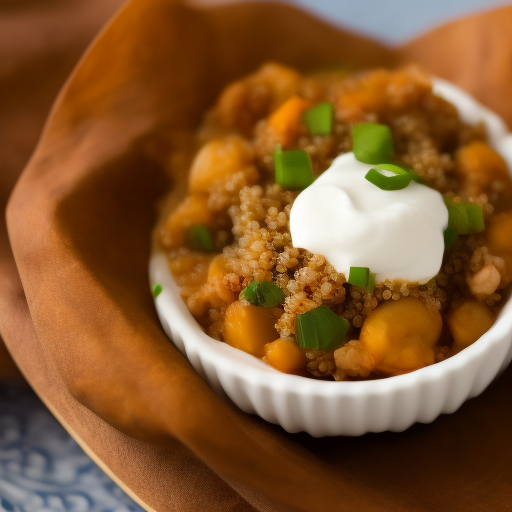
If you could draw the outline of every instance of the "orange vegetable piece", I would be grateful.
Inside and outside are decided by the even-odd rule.
[[[493,149],[486,143],[479,141],[474,141],[458,150],[455,159],[455,170],[463,179],[466,190],[469,195],[474,197],[479,195],[485,191],[493,181],[510,182],[506,161]]]
[[[360,335],[360,342],[373,358],[376,368],[392,373],[401,373],[419,368],[434,363],[434,348],[440,335],[442,327],[442,317],[435,306],[423,303],[419,298],[409,297],[394,301],[384,302],[369,314],[363,324]]]
[[[339,106],[345,120],[356,121],[365,113],[370,112],[380,113],[385,103],[386,97],[385,91],[389,81],[389,75],[386,71],[378,70],[368,75],[359,83],[355,89],[342,95],[339,101]]]
[[[267,344],[264,346],[266,360],[269,364],[281,372],[290,373],[295,373],[299,372],[305,368],[307,363],[307,359],[302,349],[295,343],[293,341],[279,339]]]
[[[260,358],[264,356],[265,352],[264,348],[266,344],[275,340],[278,336],[275,326],[277,319],[274,309],[250,305],[244,305],[239,301],[235,301],[228,306],[225,316],[224,329],[224,340],[227,344]]]
[[[343,113],[343,118],[352,122],[360,120],[365,112],[381,112],[385,99],[385,98],[380,91],[368,89],[370,90],[366,90],[356,91],[343,96],[340,101],[340,109]]]
[[[372,113],[380,115],[389,110],[398,110],[407,108],[417,104],[424,95],[431,91],[431,83],[429,77],[417,67],[412,66],[403,70],[394,72],[383,70],[377,70],[364,76],[354,88],[341,95],[339,99],[337,116],[351,122],[363,120],[365,114]]]
[[[446,317],[447,324],[454,339],[453,351],[456,353],[462,350],[472,344],[491,328],[494,322],[494,316],[490,310],[483,304],[475,300],[468,300],[457,308],[449,312]]]
[[[208,199],[206,195],[188,195],[169,216],[165,222],[160,234],[160,240],[163,246],[169,249],[178,247],[188,245],[188,231],[192,225],[198,224],[202,224],[210,228],[215,224],[215,215],[208,207],[207,201]]]
[[[275,63],[266,63],[255,73],[237,82],[228,85],[221,95],[216,110],[221,125],[229,129],[236,129],[247,135],[251,135],[256,122],[265,117],[290,97],[295,94],[299,86],[301,77],[295,70]]]
[[[493,262],[499,271],[501,276],[501,281],[498,288],[502,289],[512,281],[512,212],[502,213],[495,217],[488,223],[486,231],[486,244],[491,255],[499,257],[503,261],[500,266],[497,261]]]
[[[284,146],[290,144],[297,135],[299,126],[299,124],[302,113],[310,107],[310,103],[298,96],[293,96],[280,106],[270,117],[268,121],[269,127],[273,128],[277,135],[279,142]]]
[[[204,145],[198,153],[193,161],[189,176],[189,192],[193,194],[205,193],[206,194],[210,192],[213,185],[219,180],[224,180],[233,174],[243,170],[251,164],[254,158],[254,151],[250,143],[240,136],[230,136],[224,138],[211,141]]]
[[[230,303],[234,301],[236,297],[235,293],[226,287],[223,279],[227,272],[226,260],[222,254],[216,256],[212,261],[209,267],[207,281],[212,286],[213,286],[218,296],[227,303]]]
[[[502,213],[496,217],[488,224],[486,233],[487,245],[492,254],[495,254],[501,256],[507,254],[512,255],[512,213]]]
[[[169,262],[169,268],[174,277],[177,284],[181,287],[195,287],[200,286],[206,282],[207,278],[209,265],[212,260],[212,254],[192,253],[187,252],[187,253],[172,258]]]

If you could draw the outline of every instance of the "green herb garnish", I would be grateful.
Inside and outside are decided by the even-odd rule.
[[[394,155],[394,149],[392,136],[390,128],[386,125],[373,123],[359,123],[354,126],[352,131],[353,139],[353,151],[356,159],[362,162],[370,164],[376,164],[388,161],[392,159]]]
[[[283,188],[289,190],[301,190],[306,188],[313,183],[314,179],[310,156],[305,150],[301,149],[288,151],[284,151],[278,146],[274,154],[275,173],[276,181]]]
[[[375,287],[375,280],[376,274],[369,271],[369,268],[365,267],[350,267],[349,276],[347,280],[348,283],[359,287],[364,290],[368,292],[372,292]]]
[[[333,351],[340,347],[344,344],[346,335],[349,327],[349,322],[344,318],[335,314],[333,311],[326,306],[320,306],[297,316],[296,323],[296,335],[298,344],[301,348],[328,351]]]
[[[348,283],[359,287],[364,289],[367,286],[369,278],[369,268],[363,267],[350,267],[349,276],[347,280]]]
[[[163,289],[161,284],[157,283],[153,286],[152,291],[153,297],[156,298],[159,296]]]
[[[376,273],[369,273],[369,276],[367,284],[365,288],[366,291],[371,293],[374,289],[376,284]]]
[[[314,106],[303,113],[303,119],[307,127],[310,134],[314,136],[319,135],[327,135],[332,134],[334,108],[331,102],[325,101]]]
[[[485,224],[483,216],[483,210],[481,204],[468,202],[465,203],[467,218],[468,216],[468,230],[472,233],[477,233],[481,232],[485,230]]]
[[[451,248],[456,241],[458,237],[458,236],[457,232],[453,226],[448,226],[443,235],[444,237],[444,241],[445,249],[447,249]]]
[[[448,210],[449,218],[447,227],[455,229],[456,234],[461,235],[478,233],[484,230],[485,226],[482,207],[477,203],[466,202],[462,201],[458,203],[453,203],[448,197],[443,199]]]
[[[273,307],[283,302],[285,298],[284,292],[276,285],[268,281],[254,281],[241,291],[243,295],[248,302],[253,305],[266,307],[268,308]]]
[[[413,179],[412,173],[398,166],[390,164],[378,164],[376,169],[373,168],[369,170],[365,176],[365,179],[382,190],[391,191],[403,189],[409,185]],[[386,171],[394,173],[394,174],[390,176],[382,173],[381,171]]]
[[[193,249],[204,252],[215,252],[215,246],[212,235],[209,229],[205,226],[201,224],[191,225],[188,232],[190,243]]]

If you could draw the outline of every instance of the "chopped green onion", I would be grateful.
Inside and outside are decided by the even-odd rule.
[[[458,237],[458,236],[457,232],[453,226],[448,226],[446,230],[444,232],[444,241],[445,249],[447,249],[451,248],[456,241]]]
[[[250,304],[270,308],[275,306],[283,302],[285,298],[284,292],[276,285],[268,281],[262,281],[260,282],[254,281],[248,285],[242,292],[245,298]]]
[[[400,166],[392,164],[378,164],[376,167],[381,170],[385,170],[393,172],[396,174],[403,174],[408,173],[411,177],[411,181],[415,181],[416,183],[423,184],[421,178],[413,171],[409,169],[406,169]]]
[[[333,351],[343,345],[349,326],[349,322],[344,318],[337,315],[330,309],[326,306],[320,306],[297,316],[296,323],[297,342],[301,348],[328,351]]]
[[[457,234],[468,234],[468,229],[469,223],[466,210],[463,202],[458,203],[454,203],[445,197],[444,201],[447,208],[449,217],[448,226],[453,228]]]
[[[311,162],[309,154],[303,149],[287,151],[282,151],[278,145],[274,154],[274,158],[276,182],[285,189],[292,190],[300,190],[304,189],[313,183],[314,179],[313,175]]]
[[[391,191],[403,189],[407,187],[413,179],[411,173],[398,166],[390,164],[379,164],[376,169],[373,168],[369,170],[365,176],[365,179],[382,190]],[[393,176],[382,174],[381,170],[393,172]]]
[[[192,248],[204,252],[215,252],[215,246],[212,235],[208,228],[201,224],[191,225],[188,232],[189,238]]]
[[[153,286],[152,291],[153,297],[155,298],[159,296],[163,289],[161,284],[157,283]]]
[[[388,161],[394,156],[394,149],[391,131],[389,127],[385,125],[373,123],[359,123],[354,126],[352,131],[353,137],[353,151],[356,159],[362,162],[370,164],[376,164]]]
[[[374,290],[376,283],[376,273],[369,273],[369,275],[368,282],[366,286],[366,290],[367,292],[371,292]]]
[[[334,108],[331,102],[326,101],[321,103],[320,103],[304,112],[303,119],[307,127],[310,134],[314,136],[319,135],[328,135],[332,133],[333,119]]]
[[[453,203],[450,199],[444,198],[445,204],[448,210],[449,218],[448,225],[454,229],[458,235],[471,234],[480,232],[484,230],[485,226],[482,207],[477,203],[465,202]]]
[[[258,295],[259,287],[259,283],[256,281],[252,281],[248,286],[243,289],[242,293],[245,298],[250,304],[255,305],[259,305],[259,299]]]
[[[348,283],[359,287],[363,289],[367,288],[369,277],[369,268],[363,267],[350,267],[349,277],[347,281]]]
[[[392,172],[397,175],[411,175],[411,180],[412,178],[412,173],[400,166],[392,164],[388,164],[384,163],[386,164],[380,164],[376,165],[377,169]]]
[[[472,233],[478,233],[485,230],[485,225],[483,215],[483,210],[480,204],[476,203],[472,203],[468,202],[466,205],[466,212],[468,220],[468,230]]]
[[[273,307],[281,303],[285,300],[285,295],[283,291],[276,285],[268,281],[261,281],[259,284],[260,301],[260,305],[266,307]]]
[[[368,292],[372,292],[375,288],[376,280],[375,282],[376,274],[374,273],[370,273],[369,268],[365,267],[350,267],[349,276],[347,280],[348,283],[359,287],[364,290]]]

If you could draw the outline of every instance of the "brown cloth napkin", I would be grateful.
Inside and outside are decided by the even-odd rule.
[[[4,211],[10,191],[33,150],[51,106],[60,88],[94,35],[125,0],[68,0],[64,2],[56,0],[2,0],[0,4],[0,208]],[[8,243],[5,222],[2,214],[0,224],[0,294],[7,288],[11,270],[6,267],[13,263]],[[0,380],[19,378],[20,374],[0,338]]]
[[[193,128],[224,84],[270,59],[306,70],[340,62],[358,68],[418,61],[434,73],[454,81],[512,121],[512,30],[512,7],[450,24],[396,51],[333,28],[289,6],[270,3],[226,5],[204,10],[187,6],[176,0],[132,0],[122,9],[88,51],[58,97],[37,148],[16,185],[6,212],[13,261],[4,232],[0,257],[0,332],[26,378],[60,421],[97,462],[146,507],[159,511],[288,511],[323,512],[510,511],[512,507],[512,455],[511,368],[498,378],[481,396],[466,403],[459,411],[427,425],[416,425],[403,433],[372,434],[356,438],[313,438],[304,434],[292,435],[217,398],[163,333],[155,314],[147,278],[150,232],[155,220],[155,202],[169,184],[158,160],[161,147],[179,150],[181,131]]]

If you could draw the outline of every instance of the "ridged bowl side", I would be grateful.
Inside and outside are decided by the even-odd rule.
[[[480,394],[509,362],[512,351],[512,301],[508,301],[493,327],[475,343],[457,355],[444,361],[408,374],[375,381],[345,382],[321,381],[280,373],[260,360],[209,337],[201,329],[187,309],[169,272],[166,254],[158,251],[153,254],[150,264],[151,281],[161,283],[164,291],[155,299],[156,308],[165,332],[217,394],[229,398],[245,412],[256,414],[269,422],[279,424],[290,433],[304,431],[316,437],[342,435],[358,436],[368,432],[403,431],[416,422],[429,423],[443,413],[451,413],[457,410],[465,400]]]

